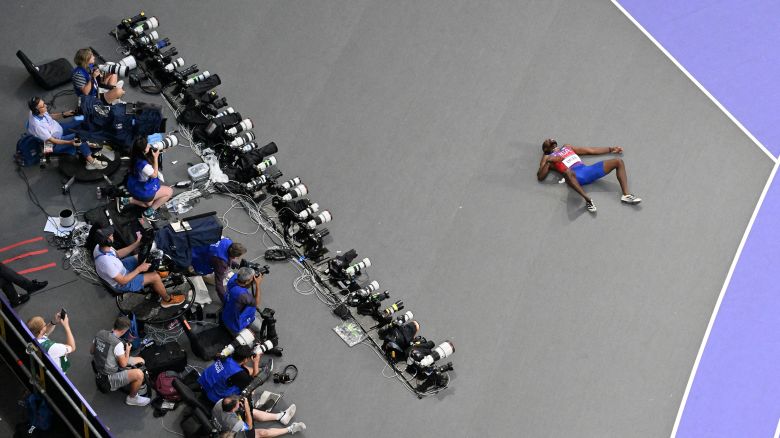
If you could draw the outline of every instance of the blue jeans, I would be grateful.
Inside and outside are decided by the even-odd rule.
[[[73,140],[77,134],[72,130],[81,126],[81,121],[76,120],[60,123],[63,130],[63,133],[60,139],[65,140]],[[53,152],[59,154],[67,154],[72,155],[76,154],[76,148],[72,145],[54,145]],[[80,153],[85,157],[91,156],[91,151],[86,141],[82,141],[79,147]]]

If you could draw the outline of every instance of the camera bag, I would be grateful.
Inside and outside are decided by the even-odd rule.
[[[140,355],[144,360],[146,368],[152,380],[156,381],[157,375],[165,371],[170,371],[183,372],[187,364],[187,355],[185,350],[176,342],[169,342],[162,344],[154,344],[144,349]]]
[[[233,337],[223,326],[212,323],[207,323],[194,321],[184,323],[185,331],[190,341],[190,345],[193,352],[197,357],[203,360],[212,360],[219,354],[222,349],[233,341]]]

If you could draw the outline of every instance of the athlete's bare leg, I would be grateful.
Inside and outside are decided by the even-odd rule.
[[[616,169],[617,178],[619,182],[623,195],[629,195],[627,177],[625,165],[623,160],[619,158],[614,158],[616,159],[604,160],[603,165],[605,174],[609,173]]]
[[[590,201],[590,197],[586,193],[582,187],[577,180],[575,175],[571,170],[567,170],[563,175],[564,178],[567,184],[576,192],[586,201]]]

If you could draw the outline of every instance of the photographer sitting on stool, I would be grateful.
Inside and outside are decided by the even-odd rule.
[[[86,95],[99,97],[107,104],[121,103],[120,99],[125,93],[123,86],[123,81],[118,81],[118,76],[114,74],[103,75],[98,67],[94,65],[95,61],[94,53],[88,48],[83,48],[78,50],[74,58],[75,67],[72,73],[72,81],[76,96],[80,97]],[[104,89],[99,89],[102,83]],[[97,79],[101,78],[101,84]]]
[[[225,277],[232,264],[238,264],[243,256],[247,251],[245,247],[240,243],[234,242],[230,239],[226,237],[222,237],[220,241],[211,245],[207,246],[193,248],[192,253],[192,269],[201,275],[214,274],[213,278],[217,294],[223,303],[226,301],[226,292]]]
[[[83,141],[77,143],[75,139],[76,135],[72,130],[80,125],[80,121],[74,120],[60,125],[54,118],[70,117],[76,115],[74,111],[49,114],[47,106],[41,97],[36,96],[30,99],[28,106],[31,112],[27,124],[27,132],[43,142],[62,146],[54,152],[68,154],[75,153],[76,144],[87,162],[86,166],[87,170],[98,170],[106,168],[107,163],[94,158],[87,142]]]
[[[93,254],[96,272],[101,278],[118,291],[125,292],[141,292],[146,285],[151,285],[153,290],[161,299],[161,307],[165,308],[182,304],[186,298],[181,295],[169,296],[158,272],[145,272],[150,268],[150,264],[146,262],[139,264],[136,256],[130,255],[139,247],[141,240],[140,232],[134,243],[116,251],[112,248],[114,240],[113,235],[114,231],[113,227],[109,226],[96,231],[96,235],[98,243],[93,250]]]
[[[129,329],[131,325],[130,320],[124,316],[120,316],[114,322],[112,331],[102,330],[95,336],[91,349],[95,371],[107,377],[111,392],[129,385],[129,393],[125,400],[126,404],[136,406],[146,406],[151,402],[150,398],[139,395],[138,393],[144,382],[144,372],[140,369],[127,367],[140,365],[144,363],[142,358],[130,356],[130,343],[126,344],[120,339]]]
[[[256,313],[260,306],[261,298],[261,290],[260,286],[264,278],[262,274],[258,274],[251,268],[243,267],[227,282],[227,292],[222,314],[222,320],[226,328],[235,336],[245,328],[249,328],[255,333],[260,333],[262,330],[262,323],[256,319]],[[254,294],[252,289],[255,289]]]
[[[171,198],[173,191],[171,187],[161,185],[162,178],[159,169],[159,158],[161,151],[156,149],[152,149],[144,136],[134,139],[131,155],[131,160],[127,183],[127,188],[132,197],[128,198],[124,197],[118,199],[118,207],[121,212],[129,204],[147,208],[143,214],[148,218],[154,217],[156,210]]]
[[[288,425],[296,410],[296,405],[292,404],[284,411],[273,413],[262,411],[251,407],[248,399],[235,396],[228,396],[216,402],[212,410],[212,415],[220,426],[220,432],[231,432],[235,433],[252,430],[254,421],[262,422],[271,421],[278,421],[284,425]],[[297,422],[285,428],[259,429],[254,430],[254,437],[278,437],[288,433],[293,434],[306,429],[306,425],[301,422]],[[253,436],[247,433],[246,437]]]

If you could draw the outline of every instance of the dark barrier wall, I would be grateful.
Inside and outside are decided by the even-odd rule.
[[[31,390],[42,393],[49,403],[52,409],[74,436],[81,437],[113,437],[107,428],[102,424],[93,410],[67,378],[63,375],[42,351],[25,324],[14,311],[4,295],[0,294],[0,353],[20,380]]]

